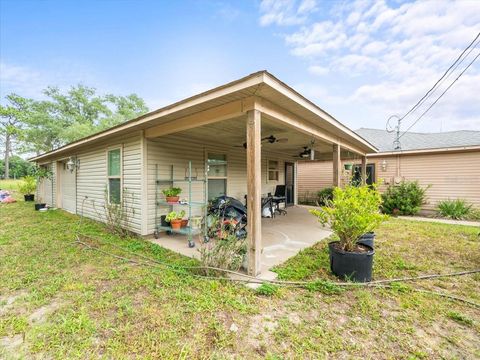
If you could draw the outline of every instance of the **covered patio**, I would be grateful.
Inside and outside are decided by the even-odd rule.
[[[321,109],[267,72],[260,72],[195,97],[189,101],[197,101],[184,116],[165,119],[144,130],[148,156],[149,179],[153,179],[153,169],[158,169],[158,164],[176,163],[178,169],[184,169],[188,159],[197,172],[198,178],[204,176],[216,181],[224,179],[224,193],[243,202],[247,198],[248,274],[256,276],[281,263],[302,249],[311,245],[329,235],[305,209],[297,205],[296,162],[301,159],[333,159],[333,183],[340,187],[341,177],[341,159],[361,158],[363,175],[366,170],[366,153],[377,151],[374,147]],[[262,199],[270,193],[275,193],[279,185],[284,185],[288,215],[262,219]],[[186,246],[186,242],[178,236],[162,236],[154,242],[163,246],[192,257],[199,252]],[[225,168],[218,177],[209,174],[210,154],[220,154],[225,163]]]
[[[327,229],[322,227],[314,217],[308,213],[308,208],[303,206],[293,206],[288,208],[288,216],[277,216],[274,218],[262,218],[261,224],[262,228],[261,238],[262,240],[262,249],[260,261],[261,267],[257,277],[264,279],[273,278],[270,269],[285,262],[288,258],[292,257],[302,250],[313,245],[329,236],[332,233]],[[202,245],[200,237],[196,242],[197,246],[193,248],[186,247],[187,241],[185,236],[177,235],[164,235],[158,239],[151,239],[152,242],[173,251],[189,257],[199,258],[199,254],[198,247]]]

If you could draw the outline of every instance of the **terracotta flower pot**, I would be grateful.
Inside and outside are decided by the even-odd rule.
[[[166,202],[169,203],[177,203],[179,202],[179,198],[181,197],[177,196],[172,196],[170,197],[166,197]]]
[[[180,219],[173,219],[175,220],[171,220],[170,223],[172,229],[177,229],[177,230],[181,228],[182,220]]]

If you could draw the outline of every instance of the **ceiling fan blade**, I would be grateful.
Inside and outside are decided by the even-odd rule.
[[[275,140],[277,141],[275,142],[282,143],[286,143],[288,142],[288,138],[280,138]]]

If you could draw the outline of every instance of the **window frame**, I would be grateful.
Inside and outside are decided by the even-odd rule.
[[[267,183],[272,182],[279,182],[280,180],[280,160],[276,159],[267,158],[267,162],[266,167],[267,173],[266,175]],[[276,175],[276,179],[271,179],[270,176],[270,172],[274,172]],[[276,164],[276,168],[271,168],[270,166],[270,162],[275,162]]]
[[[210,179],[213,180],[224,180],[225,182],[225,195],[229,194],[228,193],[229,187],[229,154],[226,152],[218,151],[218,149],[212,149],[206,148],[205,151],[205,168],[206,172],[205,173],[207,177],[207,184]],[[225,158],[226,165],[225,166],[226,175],[224,176],[212,176],[208,175],[208,170],[209,164],[208,162],[209,158],[209,154],[216,155],[223,155]],[[207,188],[207,195],[208,193],[208,186]]]
[[[116,146],[112,146],[107,148],[106,153],[106,176],[107,182],[107,200],[109,205],[111,205],[112,204],[110,200],[111,199],[110,194],[110,179],[119,179],[120,181],[120,193],[119,202],[117,205],[121,205],[123,198],[123,190],[122,192],[123,186],[123,148],[120,144]],[[120,153],[120,174],[118,175],[113,176],[109,175],[109,152],[114,151],[119,149]]]

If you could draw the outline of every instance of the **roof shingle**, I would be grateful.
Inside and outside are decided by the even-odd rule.
[[[416,150],[442,148],[470,146],[480,145],[480,131],[462,130],[457,131],[453,131],[437,133],[423,133],[407,132],[400,138],[401,150]],[[385,130],[377,129],[361,128],[355,131],[372,144],[378,148],[380,152],[394,151],[393,143],[395,138],[395,133],[389,133]]]

